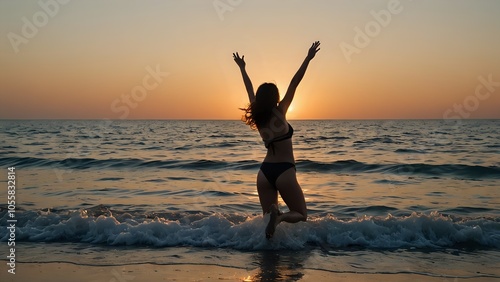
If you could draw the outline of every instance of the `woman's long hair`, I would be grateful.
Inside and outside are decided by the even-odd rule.
[[[249,104],[248,108],[239,108],[246,113],[242,116],[242,120],[253,129],[259,128],[265,125],[270,119],[273,113],[274,108],[276,107],[279,101],[279,92],[277,86],[273,83],[262,83],[257,90],[256,94],[255,101]]]

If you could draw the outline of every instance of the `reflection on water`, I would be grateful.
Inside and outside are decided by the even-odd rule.
[[[252,277],[248,281],[300,281],[304,275],[303,272],[305,260],[309,257],[309,252],[291,252],[263,251],[255,254],[253,257],[254,262],[259,268],[258,272]]]

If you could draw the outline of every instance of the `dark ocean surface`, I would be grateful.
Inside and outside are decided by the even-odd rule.
[[[500,120],[290,121],[295,129],[293,140],[299,182],[304,190],[309,214],[308,222],[279,225],[273,240],[265,241],[264,230],[268,217],[262,215],[255,184],[257,172],[266,152],[259,134],[238,121],[5,121],[0,121],[0,165],[1,169],[0,217],[3,226],[9,218],[7,199],[8,167],[15,167],[16,187],[16,241],[18,245],[18,260],[24,262],[60,261],[91,265],[121,265],[125,263],[145,263],[168,264],[192,261],[249,269],[259,267],[262,261],[278,255],[280,263],[334,272],[379,273],[414,273],[445,278],[458,277],[484,277],[499,278],[500,252]],[[8,229],[1,228],[0,243],[7,249]],[[282,211],[287,207],[281,202]]]

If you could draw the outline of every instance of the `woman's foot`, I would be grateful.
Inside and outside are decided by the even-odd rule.
[[[276,226],[279,224],[278,217],[281,214],[276,204],[272,204],[270,208],[270,219],[265,231],[266,235],[266,238],[269,239],[273,237],[275,230]]]

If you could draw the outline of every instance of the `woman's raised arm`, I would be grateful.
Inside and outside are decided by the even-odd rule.
[[[284,115],[287,111],[293,99],[296,89],[303,77],[305,73],[309,63],[315,56],[315,54],[321,49],[319,48],[320,42],[316,40],[311,46],[308,51],[308,53],[305,59],[299,69],[296,73],[292,79],[285,95],[281,102],[280,101],[279,107]]]
[[[248,95],[250,103],[254,103],[255,97],[253,86],[245,68],[246,64],[244,60],[244,54],[240,59],[240,57],[237,51],[236,53],[233,53],[233,57],[238,66],[239,66]]]

